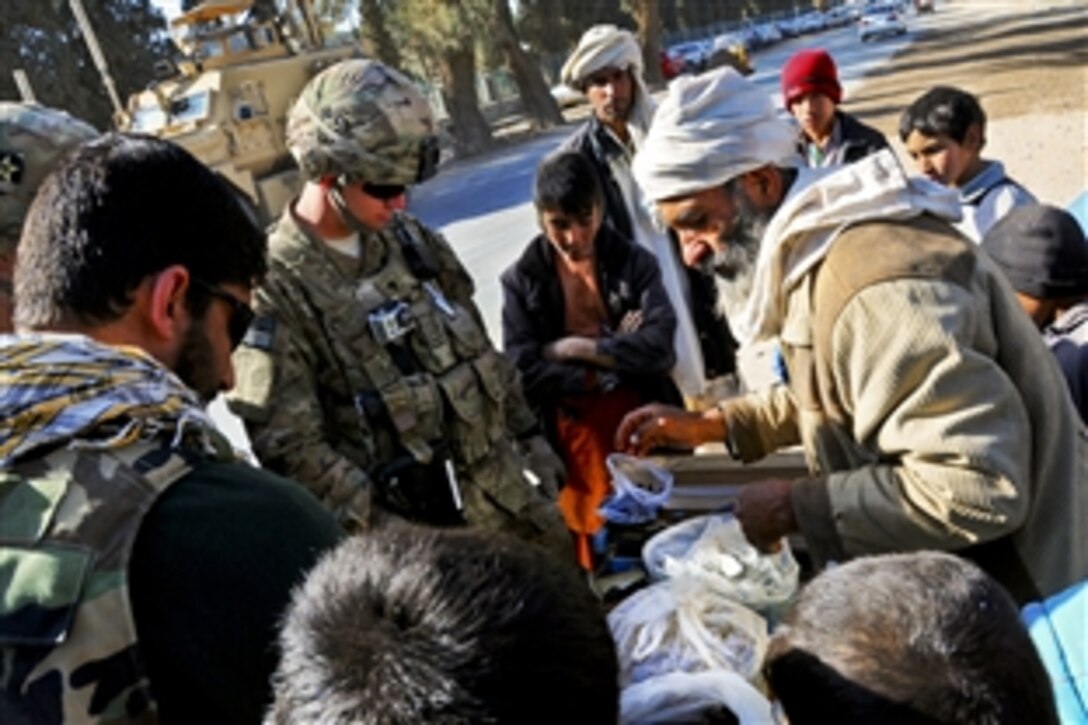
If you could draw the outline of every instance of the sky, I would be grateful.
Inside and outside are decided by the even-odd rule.
[[[151,4],[159,8],[163,13],[167,19],[171,19],[180,14],[180,10],[181,0],[152,0]]]

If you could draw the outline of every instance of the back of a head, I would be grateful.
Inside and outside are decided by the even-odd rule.
[[[905,142],[912,132],[916,131],[925,136],[946,136],[958,143],[962,143],[966,137],[969,128],[975,124],[984,138],[986,116],[977,98],[973,95],[960,89],[948,86],[936,86],[912,102],[901,114],[899,124],[900,139]]]
[[[1064,210],[1044,204],[1033,204],[1014,208],[987,232],[982,243],[983,248],[1002,270],[1016,291],[1039,300],[1074,300],[1088,296],[1088,243],[1083,230],[1075,218]]]
[[[781,90],[784,104],[788,109],[803,96],[810,93],[819,93],[826,96],[837,105],[842,101],[842,88],[839,82],[835,61],[825,49],[801,49],[788,60],[781,73]]]
[[[538,212],[553,211],[576,217],[587,217],[592,210],[603,206],[603,194],[597,174],[591,162],[582,153],[570,151],[547,156],[538,166],[533,189],[534,204]]]
[[[28,210],[40,183],[64,156],[78,144],[95,137],[98,133],[93,127],[61,111],[29,103],[0,102],[0,255],[15,248]]]
[[[574,569],[549,557],[544,550],[501,534],[394,524],[350,538],[318,564],[295,594],[280,637],[282,657],[275,679],[276,700],[265,722],[282,724],[301,722],[345,723],[490,722],[615,722],[618,711],[617,661],[603,611]]]
[[[97,325],[120,317],[131,304],[134,291],[144,279],[174,264],[187,267],[191,275],[213,285],[225,282],[249,286],[257,282],[265,273],[265,239],[230,187],[181,147],[154,137],[112,133],[82,145],[44,181],[29,212],[19,250],[20,262],[16,271],[16,323],[20,328],[44,330],[59,324]]]
[[[905,723],[1000,725],[1045,725],[1058,722],[1048,676],[1007,592],[975,565],[952,555],[934,552],[864,557],[826,571],[807,585],[770,644],[763,672],[792,725],[811,723]]]

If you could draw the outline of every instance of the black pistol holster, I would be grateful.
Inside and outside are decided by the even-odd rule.
[[[383,508],[410,521],[435,526],[457,526],[466,524],[455,468],[445,443],[433,444],[434,454],[430,462],[422,464],[405,451],[380,469],[374,480],[376,484],[376,499]]]

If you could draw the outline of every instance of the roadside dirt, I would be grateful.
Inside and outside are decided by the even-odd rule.
[[[882,68],[872,70],[843,106],[886,134],[903,160],[907,159],[897,133],[899,112],[912,100],[936,84],[953,85],[977,94],[988,117],[988,143],[983,155],[1003,161],[1009,173],[1044,201],[1066,207],[1088,184],[1088,2],[986,2],[982,0],[951,0],[938,5],[938,12],[959,16],[916,31],[915,42]]]

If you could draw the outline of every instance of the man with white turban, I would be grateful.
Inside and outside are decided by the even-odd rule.
[[[717,324],[711,300],[713,285],[704,274],[684,269],[674,243],[654,223],[649,208],[632,176],[632,160],[642,145],[654,113],[654,104],[642,77],[643,63],[640,49],[634,35],[613,25],[597,25],[586,31],[560,73],[564,83],[585,93],[594,109],[590,119],[563,144],[562,150],[581,152],[591,160],[604,190],[606,222],[627,239],[632,240],[655,255],[670,302],[677,312],[677,330],[674,341],[676,360],[671,376],[684,396],[695,402],[706,393],[708,368],[712,377],[733,371],[733,342],[725,327]],[[707,338],[701,343],[698,333],[700,314],[705,315]]]
[[[735,330],[744,342],[779,337],[789,382],[762,393],[732,399],[701,415],[658,406],[631,412],[617,431],[617,444],[636,452],[724,440],[732,455],[748,463],[784,446],[802,443],[811,475],[797,480],[766,480],[742,488],[735,513],[750,541],[769,548],[787,534],[800,533],[817,564],[880,552],[934,549],[954,551],[979,563],[1022,603],[1055,593],[1088,576],[1088,445],[1058,368],[997,267],[949,224],[958,216],[956,197],[926,180],[910,180],[888,150],[832,170],[793,167],[793,134],[764,93],[730,69],[672,83],[635,165],[636,177],[666,223],[678,234],[686,264],[708,266],[728,281],[753,265],[752,290]]]

